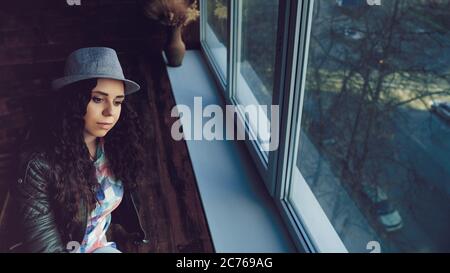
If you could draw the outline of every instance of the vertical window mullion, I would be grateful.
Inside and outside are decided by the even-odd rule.
[[[280,200],[280,195],[277,191],[277,174],[279,170],[278,165],[282,166],[283,160],[283,154],[282,150],[286,139],[286,129],[284,128],[285,118],[289,113],[288,106],[289,101],[284,102],[284,98],[290,96],[293,92],[292,82],[294,78],[293,73],[295,73],[296,67],[294,60],[296,55],[296,41],[298,41],[298,36],[296,31],[297,23],[295,25],[296,11],[292,1],[289,0],[281,2],[279,11],[278,30],[277,56],[275,82],[274,86],[272,104],[278,105],[280,110],[278,123],[279,131],[278,141],[279,145],[278,149],[269,153],[268,168],[270,178],[268,182],[268,186],[273,197]]]
[[[306,1],[302,8],[302,19],[299,21],[300,27],[299,29],[304,29],[305,34],[300,38],[301,42],[296,46],[298,52],[296,65],[298,69],[295,77],[294,90],[299,90],[300,92],[293,97],[294,106],[292,110],[293,115],[290,124],[289,145],[287,157],[288,164],[286,173],[288,176],[283,176],[285,187],[283,193],[283,197],[292,211],[292,204],[288,201],[289,195],[291,189],[293,173],[293,169],[297,161],[295,157],[299,144],[299,137],[301,126],[301,119],[302,113],[306,74],[308,56],[309,42],[311,31],[312,10],[314,5],[314,0]],[[312,252],[317,252],[317,249],[309,236],[308,232],[301,223],[297,222],[300,231],[304,240],[302,243],[306,247]],[[298,32],[299,36],[301,35],[299,30]]]
[[[235,103],[236,79],[236,75],[238,67],[239,54],[238,49],[238,37],[240,36],[239,31],[239,6],[241,5],[240,0],[230,0],[229,16],[230,20],[229,19],[230,26],[229,24],[230,31],[229,42],[230,40],[229,49],[229,55],[230,53],[229,62],[229,67],[228,71],[229,79],[228,98],[234,105]]]
[[[200,7],[200,42],[202,46],[204,46],[203,44],[205,41],[206,33],[205,29],[206,29],[207,20],[207,16],[206,7],[205,1],[201,0],[199,1]]]
[[[226,94],[225,99],[226,97],[226,102],[229,103],[229,99],[231,96],[232,91],[233,87],[233,72],[232,74],[233,68],[233,52],[234,48],[233,43],[233,36],[234,34],[233,25],[234,16],[232,11],[234,4],[234,0],[228,0],[228,11],[227,9],[228,15],[228,38],[227,65],[227,71]]]
[[[277,167],[275,179],[276,183],[275,189],[276,203],[281,209],[282,216],[288,224],[288,228],[291,234],[295,239],[295,243],[300,250],[306,252],[315,251],[315,247],[308,237],[308,233],[299,221],[293,210],[288,198],[290,187],[293,167],[296,165],[295,153],[295,149],[298,149],[298,140],[296,137],[299,132],[300,128],[297,121],[301,118],[301,111],[303,99],[304,87],[304,77],[310,29],[310,22],[311,8],[313,4],[313,0],[308,1],[296,1],[291,5],[289,39],[290,48],[287,54],[291,58],[292,62],[287,63],[286,73],[283,77],[285,94],[280,94],[280,102],[283,105],[280,120],[280,147],[277,156]],[[300,93],[295,91],[300,89]]]

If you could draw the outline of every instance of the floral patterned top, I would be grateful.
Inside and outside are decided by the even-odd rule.
[[[119,206],[123,196],[123,186],[121,181],[114,178],[109,170],[106,158],[104,154],[104,139],[100,138],[98,142],[94,164],[96,169],[96,175],[98,182],[100,185],[96,192],[97,201],[96,208],[91,213],[87,222],[87,226],[84,238],[77,252],[82,253],[90,253],[94,251],[98,248],[108,246],[118,248],[114,242],[107,242],[106,233],[111,223],[111,212]]]

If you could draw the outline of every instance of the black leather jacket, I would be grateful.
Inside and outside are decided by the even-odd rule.
[[[14,213],[18,213],[21,231],[21,241],[17,243],[12,247],[12,251],[25,252],[68,252],[73,250],[68,243],[72,241],[81,243],[84,236],[87,225],[88,213],[87,209],[83,209],[84,219],[86,219],[82,224],[70,231],[61,229],[62,225],[57,224],[54,215],[54,209],[51,205],[47,187],[50,177],[48,174],[50,167],[43,152],[35,152],[26,156],[25,160],[21,160],[20,172],[21,176],[11,187],[11,191],[15,206],[18,206]],[[136,190],[125,190],[121,204],[112,212],[112,223],[119,224],[129,233],[135,234],[135,244],[148,243],[147,238],[139,217],[140,205],[139,198]]]

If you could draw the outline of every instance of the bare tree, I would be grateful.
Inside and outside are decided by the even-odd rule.
[[[450,55],[450,36],[448,32],[450,25],[450,1],[399,0],[383,1],[383,7],[374,7],[366,5],[347,7],[340,7],[328,1],[316,1],[314,13],[308,65],[306,102],[312,102],[306,127],[319,148],[334,164],[336,172],[354,197],[363,203],[362,210],[368,207],[364,195],[366,187],[404,186],[415,187],[415,181],[421,178],[416,171],[417,166],[406,157],[399,157],[401,147],[398,143],[398,123],[410,118],[409,113],[427,111],[432,100],[450,98],[450,71],[448,64],[450,60],[445,56]],[[383,181],[394,175],[399,185],[386,185]],[[404,135],[415,134],[405,126]],[[328,142],[329,138],[336,138],[336,142]]]

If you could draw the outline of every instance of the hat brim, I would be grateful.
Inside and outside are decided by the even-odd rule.
[[[140,90],[140,85],[135,82],[130,80],[112,76],[108,75],[103,75],[99,74],[97,75],[78,75],[68,76],[56,79],[52,82],[52,87],[54,90],[58,90],[68,85],[79,81],[96,78],[103,78],[119,80],[124,82],[124,89],[125,95],[127,95],[131,94]]]

